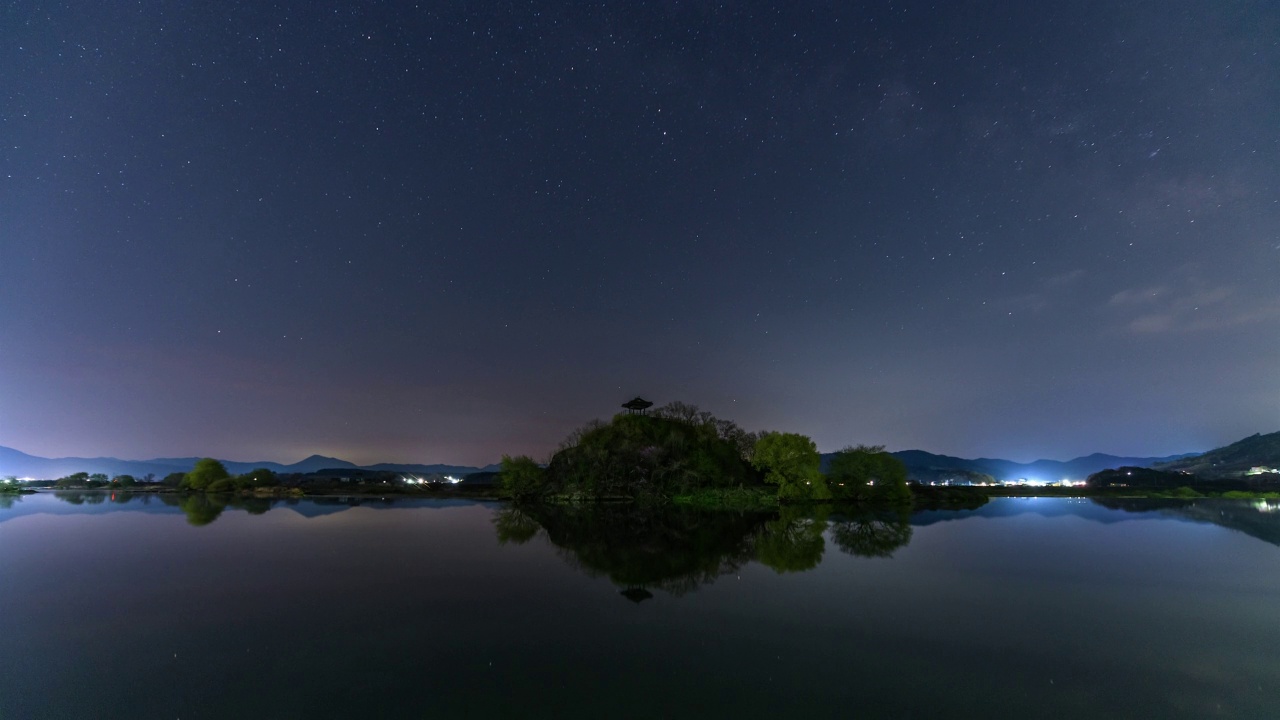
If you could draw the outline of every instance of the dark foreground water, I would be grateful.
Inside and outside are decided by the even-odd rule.
[[[1000,499],[974,511],[871,515],[850,511],[818,515],[646,514],[627,509],[517,511],[491,504],[408,501],[359,505],[309,501],[229,507],[204,502],[38,495],[0,501],[0,718],[368,718],[497,717],[626,718],[704,717],[1067,718],[1280,717],[1280,516],[1248,503],[1210,502],[1109,507],[1085,500]]]

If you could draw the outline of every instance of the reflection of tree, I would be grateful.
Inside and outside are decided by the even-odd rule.
[[[660,589],[678,597],[725,574],[736,572],[752,559],[780,573],[809,571],[820,565],[825,549],[824,533],[830,528],[832,539],[842,551],[865,557],[890,557],[894,550],[908,543],[912,534],[906,509],[876,511],[864,507],[852,509],[817,507],[784,506],[775,513],[708,512],[684,508],[601,503],[581,505],[515,505],[499,510],[493,521],[500,544],[528,542],[542,530],[563,559],[589,575],[609,577],[627,599],[638,602],[653,596],[649,590]]]
[[[632,600],[651,589],[661,589],[677,597],[738,569],[754,557],[753,538],[764,516],[728,512],[706,513],[680,508],[654,508],[629,504],[572,505],[531,505],[494,519],[500,541],[516,542],[533,536],[539,524],[564,560],[592,576],[605,576],[620,587],[626,588]]]
[[[273,505],[272,501],[268,498],[252,497],[238,497],[232,499],[231,506],[245,510],[249,515],[262,515],[269,511]]]
[[[14,503],[20,499],[21,495],[4,493],[5,494],[0,494],[0,509],[8,509],[12,507]]]
[[[186,514],[189,524],[199,527],[212,523],[228,508],[241,509],[252,515],[264,514],[280,501],[275,499],[246,496],[136,492],[118,490],[109,492],[58,492],[54,494],[58,499],[74,505],[95,504],[106,502],[124,505],[135,503],[149,505],[154,501],[169,507],[176,507]]]
[[[507,506],[498,511],[493,520],[499,544],[523,544],[535,537],[540,528],[538,522],[520,509],[514,506]]]
[[[767,521],[756,540],[756,560],[780,573],[806,571],[816,567],[820,563],[825,547],[823,532],[827,526],[825,510],[819,509],[811,512],[795,507],[785,506],[780,509],[778,519]]]
[[[185,514],[190,525],[199,527],[211,524],[220,516],[227,506],[226,498],[201,493],[185,496],[179,501],[179,506]]]
[[[843,552],[862,557],[891,557],[894,551],[908,543],[912,536],[912,529],[909,523],[909,514],[906,510],[892,511],[880,511],[856,510],[849,513],[841,513],[832,524],[831,535],[834,542]]]

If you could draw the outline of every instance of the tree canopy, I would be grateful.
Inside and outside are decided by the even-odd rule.
[[[222,462],[212,458],[203,458],[196,463],[192,471],[186,474],[181,487],[193,490],[202,491],[209,490],[213,484],[231,477]]]
[[[547,489],[546,474],[542,467],[532,459],[526,456],[518,456],[514,457],[503,455],[498,476],[498,480],[505,493],[512,497],[525,498],[541,494]]]
[[[793,433],[768,432],[762,435],[755,445],[752,462],[757,469],[765,472],[764,481],[778,486],[778,500],[825,500],[831,497],[819,468],[821,460],[814,442],[806,436]]]
[[[836,500],[901,502],[910,500],[910,492],[907,483],[907,473],[905,465],[881,446],[859,446],[847,447],[834,454],[828,467],[827,478],[832,495]]]
[[[748,461],[749,434],[730,421],[721,420],[690,405],[674,402],[645,415],[618,414],[609,423],[593,422],[574,432],[552,458],[546,470],[548,487],[560,492],[580,493],[600,497],[637,497],[669,495],[694,488],[727,487],[758,482],[758,477]]]

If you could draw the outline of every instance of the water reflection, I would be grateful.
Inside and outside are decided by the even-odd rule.
[[[1280,504],[1273,500],[1257,500],[1251,501],[1212,499],[1184,500],[1170,499],[1112,499],[1098,498],[1093,501],[1103,507],[1128,513],[1156,513],[1164,516],[1197,522],[1208,523],[1229,528],[1274,545],[1280,546],[1280,515],[1275,512]]]
[[[910,511],[904,508],[882,509],[855,509],[852,513],[841,516],[832,523],[831,538],[843,552],[862,557],[888,558],[893,556],[894,552],[909,543],[913,534]]]
[[[651,597],[654,589],[679,597],[755,561],[781,574],[812,570],[822,562],[828,534],[841,552],[864,557],[887,557],[910,541],[912,533],[909,512],[845,508],[783,508],[776,512],[709,512],[682,508],[611,505],[540,505],[503,507],[492,520],[499,544],[524,544],[542,533],[566,562],[593,577],[608,577],[628,599],[638,602]]]
[[[677,557],[718,552],[720,556],[683,557],[684,570],[713,578],[738,567],[743,555],[781,573],[802,572],[820,565],[829,540],[843,553],[864,557],[888,558],[911,541],[912,528],[974,517],[996,518],[1030,513],[1052,517],[1068,515],[1106,524],[1133,519],[1167,518],[1226,527],[1280,547],[1280,500],[1093,498],[1030,498],[1003,499],[967,509],[879,510],[835,506],[828,508],[786,508],[770,513],[742,513],[646,508],[620,505],[505,508],[495,517],[494,528],[499,543],[526,543],[544,529],[553,545],[565,550],[573,562],[611,577],[617,554],[631,562],[639,562],[630,546],[659,548]],[[232,509],[259,516],[282,506],[306,517],[320,517],[359,507],[376,509],[473,505],[478,501],[357,496],[285,498],[117,491],[61,491],[30,496],[0,494],[0,522],[31,512],[49,512],[40,498],[52,497],[77,508],[71,512],[109,512],[117,509],[156,513],[183,513],[192,527],[207,527]],[[711,572],[722,563],[726,570]],[[687,578],[675,584],[689,585]]]
[[[806,513],[802,508],[786,507],[780,510],[775,518],[765,522],[756,539],[755,548],[755,559],[779,573],[807,571],[819,566],[825,550],[825,541],[823,534],[827,527],[827,510],[819,508],[815,513]]]
[[[124,509],[147,512],[182,512],[193,527],[205,527],[216,521],[228,510],[239,510],[251,515],[262,515],[277,507],[286,507],[306,517],[316,517],[335,513],[362,506],[379,508],[402,507],[447,506],[457,504],[471,504],[470,501],[446,501],[425,499],[342,496],[337,497],[285,498],[212,494],[183,494],[168,492],[90,491],[61,491],[39,494],[46,497],[50,496],[74,506],[120,505]],[[0,509],[6,509],[8,505],[0,505]]]
[[[676,508],[658,509],[627,504],[596,505],[542,505],[501,508],[494,518],[494,526],[500,543],[525,543],[542,533],[566,562],[593,577],[604,576],[623,589],[626,597],[633,600],[645,600],[650,589],[658,589],[678,597],[737,569],[754,558],[754,538],[767,516],[751,513],[708,513]]]

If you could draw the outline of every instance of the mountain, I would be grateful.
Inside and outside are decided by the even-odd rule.
[[[54,479],[78,472],[101,473],[111,476],[125,474],[141,477],[151,474],[158,479],[174,472],[189,472],[200,458],[195,457],[175,458],[158,458],[147,460],[123,460],[115,458],[45,458],[34,456],[9,448],[0,446],[0,477],[9,475],[42,479]],[[289,464],[267,461],[254,462],[222,461],[231,474],[243,474],[257,468],[266,468],[280,474],[306,474],[324,470],[349,469],[414,473],[426,475],[435,474],[460,476],[478,472],[490,472],[498,470],[498,465],[488,465],[483,468],[442,464],[394,464],[384,463],[368,466],[359,466],[341,459],[317,455],[313,455],[298,462]]]
[[[186,472],[190,470],[196,459],[185,461],[178,459],[160,459],[141,461],[134,461],[103,457],[93,458],[68,457],[51,459],[34,456],[6,447],[0,447],[0,476],[32,477],[42,479],[58,478],[77,472],[103,473],[109,475],[128,474],[141,477],[151,474],[161,477],[172,472]]]
[[[910,479],[917,482],[936,482],[950,480],[954,482],[1011,481],[1023,478],[1050,482],[1066,479],[1080,481],[1092,474],[1102,470],[1124,466],[1147,467],[1195,456],[1188,454],[1160,457],[1124,457],[1097,453],[1066,461],[1038,460],[1031,463],[1023,463],[997,458],[968,459],[935,454],[920,450],[905,450],[891,453],[906,465]],[[825,465],[832,454],[827,454],[822,457]]]
[[[439,474],[444,475],[461,476],[478,472],[495,472],[501,468],[496,464],[488,465],[482,468],[441,464],[426,465],[422,464],[394,464],[382,463],[362,468],[367,470],[398,472],[425,475]]]
[[[1205,479],[1243,478],[1253,468],[1261,467],[1275,469],[1280,468],[1280,431],[1268,434],[1255,434],[1231,444],[1193,457],[1174,459],[1159,465],[1157,469],[1175,472],[1188,472]]]

